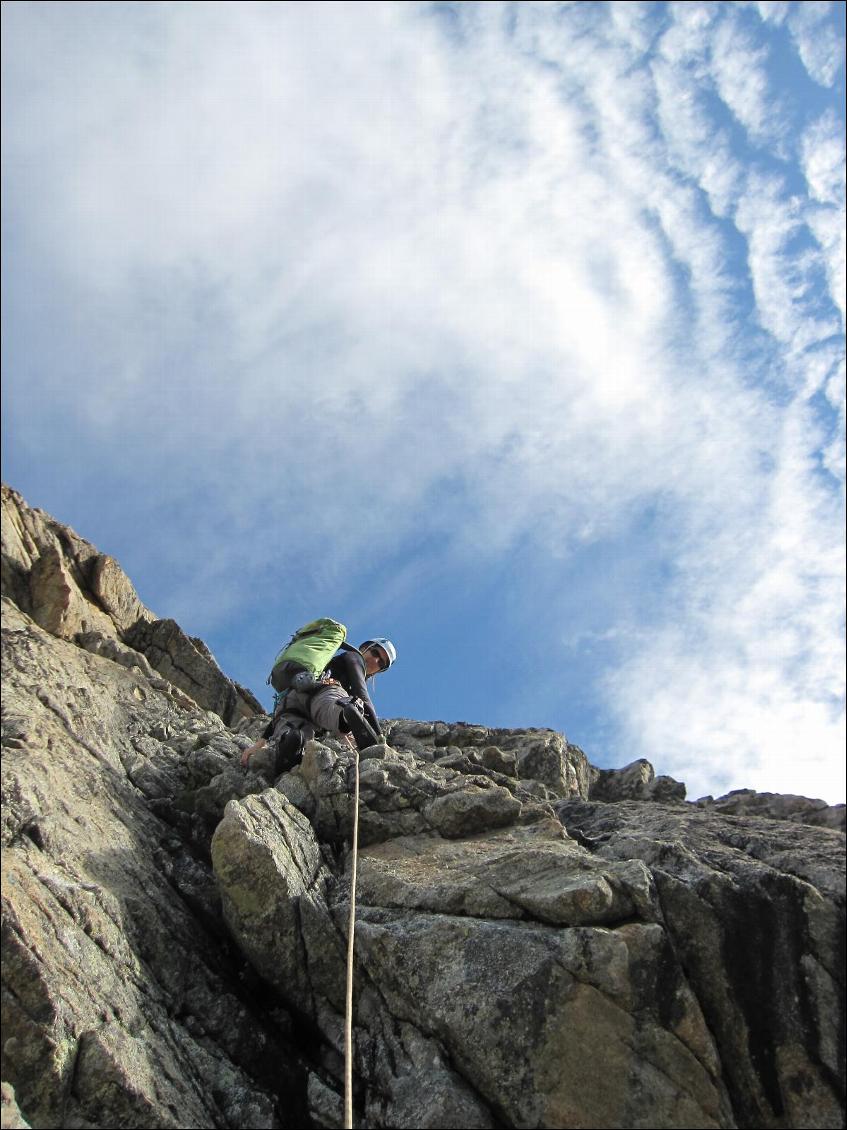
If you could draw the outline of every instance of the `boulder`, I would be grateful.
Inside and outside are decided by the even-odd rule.
[[[331,877],[308,820],[277,791],[269,790],[260,795],[229,803],[212,839],[211,856],[221,893],[224,919],[253,965],[266,982],[276,988],[298,1010],[316,1021],[327,1006],[343,1011],[345,975],[343,942],[328,910],[327,897]]]
[[[489,829],[501,827],[513,823],[521,813],[521,803],[507,789],[486,784],[483,788],[480,783],[436,797],[423,810],[423,815],[433,829],[446,837],[462,837]]]
[[[600,801],[618,801],[632,799],[669,802],[685,800],[686,789],[684,784],[668,776],[656,776],[653,766],[645,759],[639,759],[620,769],[601,769],[596,771],[588,793],[590,799]]]
[[[391,719],[386,726],[386,738],[395,748],[408,750],[420,758],[431,760],[438,758],[441,764],[474,766],[464,771],[490,770],[525,781],[541,783],[558,796],[575,796],[588,797],[591,782],[597,771],[591,767],[584,752],[555,731],[535,728],[510,730],[491,728],[465,723],[422,723],[407,719]]]
[[[78,632],[97,630],[113,633],[114,628],[108,616],[84,597],[66,564],[63,556],[55,546],[48,546],[35,562],[29,576],[30,597],[33,617],[38,624],[53,635],[71,641]]]
[[[844,804],[828,805],[825,801],[793,795],[759,792],[749,789],[737,789],[716,799],[710,796],[702,798],[696,802],[699,807],[727,815],[753,815],[773,819],[782,819],[794,822],[829,828],[843,832],[847,829]]]
[[[432,829],[445,836],[458,836],[508,825],[520,819],[534,819],[537,807],[518,781],[497,776],[511,787],[496,783],[484,773],[469,774],[442,764],[433,764],[405,751],[385,746],[362,752],[360,766],[360,840],[364,845]],[[349,843],[352,827],[353,756],[349,748],[333,741],[307,743],[300,766],[280,778],[277,787],[310,819],[320,838],[331,844]]]
[[[24,1120],[16,1101],[13,1087],[4,1082],[0,1087],[0,1125],[3,1130],[30,1130],[30,1124]]]

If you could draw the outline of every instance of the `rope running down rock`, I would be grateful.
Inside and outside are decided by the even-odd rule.
[[[359,801],[359,754],[357,749],[354,755],[355,783],[354,794],[352,841],[352,860],[350,884],[350,904],[348,928],[346,997],[345,1028],[345,1105],[344,1122],[345,1130],[353,1130],[352,1068],[353,1054],[352,1025],[353,999],[354,943],[357,871]]]

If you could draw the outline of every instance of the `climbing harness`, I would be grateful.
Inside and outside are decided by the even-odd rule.
[[[359,753],[357,748],[354,753],[354,766],[355,776],[352,837],[352,856],[350,886],[350,903],[348,929],[345,1029],[345,1130],[353,1130],[352,1069],[353,1050],[352,1037],[354,935],[355,923],[357,868],[359,800]]]

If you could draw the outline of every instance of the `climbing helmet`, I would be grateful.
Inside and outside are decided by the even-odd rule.
[[[387,670],[395,661],[397,657],[396,648],[389,639],[380,637],[367,640],[360,645],[359,649],[362,653],[367,649],[377,647],[384,653],[386,660],[382,670]]]

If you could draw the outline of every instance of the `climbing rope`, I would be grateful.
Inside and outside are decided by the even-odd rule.
[[[353,1054],[352,1037],[354,937],[355,921],[357,869],[359,798],[359,754],[356,748],[354,756],[355,782],[354,793],[352,842],[352,859],[350,883],[350,903],[348,929],[345,1030],[345,1130],[353,1130],[352,1067]]]

